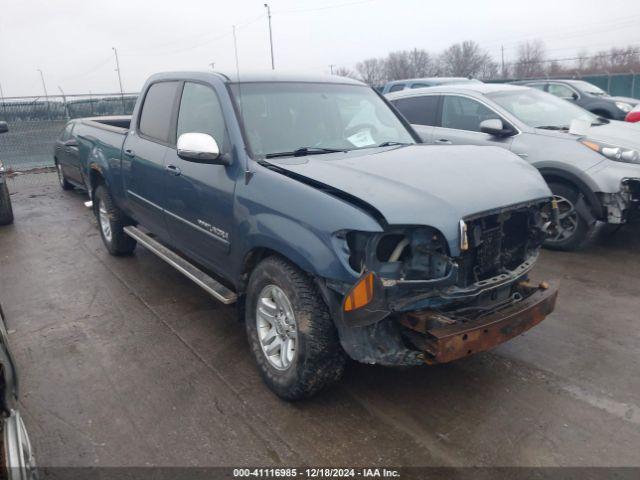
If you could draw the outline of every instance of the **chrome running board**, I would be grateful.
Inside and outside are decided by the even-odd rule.
[[[237,295],[232,291],[168,248],[163,245],[136,227],[132,226],[124,227],[125,233],[187,277],[202,288],[208,293],[224,304],[234,304],[237,300]]]

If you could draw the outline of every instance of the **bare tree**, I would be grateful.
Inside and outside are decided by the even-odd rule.
[[[640,70],[640,50],[632,46],[624,48],[613,48],[608,51],[602,51],[590,58],[588,68],[591,73],[626,73]]]
[[[356,74],[353,71],[346,67],[339,67],[334,71],[334,75],[351,78],[357,78]]]
[[[479,77],[488,78],[497,74],[497,67],[488,53],[480,48],[480,47],[475,41],[465,41],[461,43],[453,44],[442,53],[440,57],[443,74],[450,76],[467,77]]]
[[[433,76],[438,74],[438,65],[432,59],[431,55],[425,50],[415,48],[409,52],[410,76],[416,78]]]
[[[403,51],[391,52],[385,60],[385,69],[387,80],[394,80],[432,76],[437,74],[437,66],[427,51],[419,49],[414,49],[410,51]]]
[[[358,63],[356,66],[356,70],[362,81],[371,86],[379,86],[386,82],[385,62],[381,59],[371,58]]]
[[[518,48],[518,58],[514,66],[514,72],[516,77],[523,78],[528,78],[541,76],[545,74],[545,49],[544,45],[540,40],[521,43]]]

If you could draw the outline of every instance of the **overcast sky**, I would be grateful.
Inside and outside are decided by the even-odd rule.
[[[116,92],[119,88],[112,47],[118,48],[125,91],[136,92],[149,74],[160,71],[186,69],[208,69],[211,61],[221,71],[235,69],[232,26],[236,24],[240,69],[252,70],[270,68],[268,30],[263,0],[153,0],[0,0],[0,82],[5,96],[40,95],[44,91],[37,68],[43,71],[49,94],[59,93],[59,86],[67,93],[97,93]],[[508,61],[514,57],[519,41],[541,38],[545,43],[549,57],[569,58],[582,48],[592,51],[613,46],[640,45],[640,0],[539,0],[526,2],[510,0],[368,0],[271,0],[276,69],[328,72],[330,64],[352,68],[363,58],[386,55],[390,51],[418,47],[437,53],[452,43],[470,39],[478,42],[498,59],[502,43]]]

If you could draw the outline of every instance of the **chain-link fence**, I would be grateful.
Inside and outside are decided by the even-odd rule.
[[[500,79],[488,81],[488,83],[504,83],[519,80],[561,79],[568,79],[570,78],[583,80],[593,84],[604,90],[612,96],[619,96],[635,98],[640,98],[640,74],[630,73],[618,73],[614,74],[596,74],[551,76],[530,78],[520,78]]]
[[[16,182],[28,173],[40,173],[49,171],[53,166],[53,149],[55,141],[67,121],[73,118],[110,115],[131,115],[138,94],[107,94],[97,95],[85,94],[83,95],[66,95],[42,97],[8,97],[0,99],[0,120],[8,122],[9,132],[0,135],[0,156],[10,179]]]

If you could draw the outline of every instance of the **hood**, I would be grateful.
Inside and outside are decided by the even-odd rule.
[[[468,216],[517,204],[548,197],[552,194],[537,170],[526,162],[507,150],[497,147],[411,145],[402,147],[360,150],[344,153],[267,160],[272,164],[287,171],[327,185],[358,198],[378,210],[390,225],[422,225],[434,227],[441,231],[449,243],[452,255],[459,253],[459,221]]]
[[[634,98],[617,96],[611,96],[606,98],[618,102],[622,102],[627,103],[633,106],[637,105],[640,101],[640,100]]]
[[[613,146],[640,150],[640,125],[635,123],[611,120],[608,124],[590,127],[585,138],[609,144]]]
[[[609,120],[608,124],[593,126],[589,127],[584,135],[580,134],[572,134],[566,131],[559,131],[540,129],[535,129],[535,134],[543,136],[568,139],[576,141],[583,138],[609,144],[613,146],[636,149],[640,150],[640,123],[633,123],[613,120]]]

